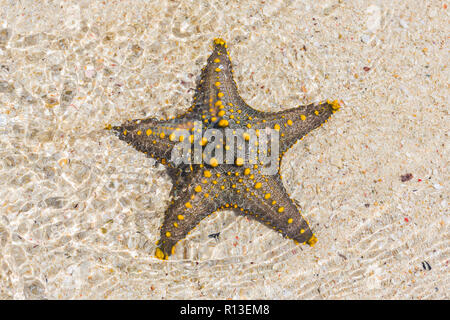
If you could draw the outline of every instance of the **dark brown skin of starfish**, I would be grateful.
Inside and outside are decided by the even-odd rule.
[[[203,130],[214,128],[221,130],[228,128],[236,128],[262,130],[266,128],[276,129],[279,133],[280,154],[282,155],[297,141],[314,129],[322,125],[339,107],[337,101],[309,105],[274,113],[258,111],[248,106],[239,95],[232,74],[232,67],[226,43],[220,39],[215,39],[213,52],[203,70],[197,87],[193,105],[186,114],[167,120],[145,119],[131,121],[120,126],[112,127],[121,139],[168,167],[168,172],[174,184],[171,192],[172,200],[165,214],[156,255],[160,259],[167,259],[174,251],[176,243],[186,237],[199,223],[202,219],[214,212],[221,210],[231,210],[250,217],[264,224],[298,243],[306,243],[313,245],[317,240],[295,204],[290,198],[282,183],[279,168],[281,155],[278,159],[278,174],[265,176],[257,165],[248,163],[220,164],[212,162],[208,164],[175,165],[170,161],[172,149],[186,137],[174,136],[181,128],[193,132],[194,121],[201,121]],[[192,137],[193,144],[202,142]]]

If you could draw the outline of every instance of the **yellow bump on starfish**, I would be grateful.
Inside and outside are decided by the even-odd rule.
[[[244,171],[244,175],[249,175],[251,171],[249,168],[246,168]]]
[[[225,119],[221,119],[218,124],[220,127],[227,127],[229,124],[227,120]]]
[[[313,236],[307,241],[307,245],[308,243],[312,248],[315,245],[318,240],[316,236],[315,235],[311,235]]]
[[[193,189],[197,192],[201,192],[202,191],[202,187],[199,185],[198,185]]]
[[[284,211],[284,207],[279,207],[278,210],[279,213],[282,213]]]
[[[279,124],[275,124],[274,127],[275,130],[279,131],[280,129],[280,128]]]
[[[211,172],[207,170],[204,172],[204,176],[207,178],[211,177]]]
[[[171,234],[168,230],[165,235],[167,236],[165,237],[171,237]]]
[[[300,115],[300,119],[303,121],[306,120],[306,116],[304,115]]]
[[[163,252],[160,248],[156,248],[155,254],[156,258],[163,260],[165,259],[165,256]]]
[[[220,59],[219,58],[215,58],[214,61],[214,63],[219,63],[220,61]]]
[[[215,158],[211,158],[210,161],[210,165],[213,167],[217,167],[218,165],[219,164],[217,159]]]
[[[180,215],[177,216],[178,220],[184,220],[184,216],[180,214]]]
[[[205,146],[206,145],[208,141],[207,138],[203,137],[202,137],[199,143],[201,146]]]
[[[185,205],[187,208],[192,208],[192,204],[191,206],[190,202],[186,202]]]
[[[291,218],[288,219],[288,224],[291,224],[293,221],[293,219]]]
[[[266,193],[264,197],[266,199],[270,199],[271,195],[270,193]]]
[[[339,110],[341,106],[340,105],[338,101],[339,100],[334,100],[333,102],[329,102],[329,100],[327,100],[327,103],[330,104],[333,110]]]
[[[238,157],[235,162],[236,165],[238,166],[242,166],[244,163],[244,159],[239,157]]]
[[[254,186],[255,189],[260,189],[262,186],[263,185],[259,182],[257,182]]]
[[[214,41],[214,43],[220,45],[224,45],[226,44],[224,40],[220,38],[215,38]]]
[[[149,136],[152,134],[152,130],[151,129],[147,129],[146,131],[146,135]]]

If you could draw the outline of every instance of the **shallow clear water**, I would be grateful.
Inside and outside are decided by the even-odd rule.
[[[125,1],[104,4],[81,1],[36,5],[35,1],[1,1],[0,66],[0,299],[62,298],[67,299],[106,298],[171,299],[236,298],[249,299],[448,298],[449,287],[448,256],[449,241],[448,190],[448,64],[444,58],[448,50],[448,12],[441,2],[380,1],[375,5],[360,1],[303,1],[254,3],[189,1],[160,3]],[[275,111],[329,98],[343,100],[344,106],[330,121],[294,146],[283,158],[282,172],[286,188],[301,208],[319,239],[316,247],[298,246],[258,223],[225,211],[205,219],[186,240],[177,245],[177,253],[165,262],[153,257],[164,212],[168,204],[171,185],[163,167],[155,167],[154,161],[135,151],[103,129],[107,123],[118,124],[129,118],[172,116],[189,108],[196,79],[209,54],[212,39],[219,36],[227,40],[242,98],[255,109]],[[412,180],[401,182],[401,175],[412,173]],[[220,231],[219,241],[207,236]],[[426,271],[422,264],[425,260],[433,268]]]

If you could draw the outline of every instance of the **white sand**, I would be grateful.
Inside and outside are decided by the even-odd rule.
[[[445,1],[280,1],[228,2],[187,1],[183,3],[155,1],[107,1],[56,1],[47,5],[37,1],[0,1],[0,299],[44,298],[79,299],[93,298],[184,299],[231,298],[254,299],[446,299],[450,298],[448,184],[449,19]],[[170,116],[189,108],[196,79],[210,52],[211,39],[220,36],[228,42],[241,95],[252,106],[263,111],[275,111],[329,98],[343,99],[344,107],[329,122],[292,148],[281,163],[285,186],[300,206],[319,239],[316,247],[297,246],[259,223],[225,212],[206,218],[187,239],[177,245],[177,253],[164,263],[153,256],[171,185],[164,169],[102,129],[106,123],[118,124],[129,118]],[[410,172],[413,178],[401,183],[400,176]],[[221,231],[220,242],[207,236]],[[424,260],[432,270],[423,269]]]

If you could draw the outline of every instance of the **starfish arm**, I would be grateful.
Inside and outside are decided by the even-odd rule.
[[[298,140],[300,140],[311,131],[325,123],[340,107],[337,101],[332,102],[328,101],[318,104],[311,104],[306,106],[302,106],[275,113],[258,113],[250,123],[251,126],[256,129],[260,129],[268,127],[279,131],[280,137],[280,152],[283,153],[293,145]]]
[[[158,242],[158,247],[155,254],[158,259],[166,259],[174,253],[176,243],[186,237],[200,222],[203,219],[217,210],[225,204],[222,190],[227,188],[225,179],[221,178],[221,171],[209,167],[196,170],[185,179],[185,183],[180,187],[175,198],[165,212],[164,219],[160,232],[160,239]]]
[[[154,158],[159,162],[163,164],[167,164],[171,167],[170,162],[172,150],[176,144],[185,139],[185,135],[177,134],[183,130],[190,131],[194,126],[195,119],[191,119],[186,117],[178,118],[168,119],[170,120],[159,120],[154,118],[150,118],[139,120],[128,121],[120,126],[114,126],[110,128],[115,131],[120,140],[125,141],[139,151],[144,153]]]
[[[229,200],[231,206],[237,206],[236,212],[253,218],[258,221],[279,232],[286,237],[292,239],[298,243],[307,243],[314,246],[316,239],[296,205],[289,197],[278,175],[278,174],[272,176],[259,174],[257,169],[244,168],[243,174],[234,178],[232,193]]]
[[[227,125],[230,121],[230,115],[235,114],[231,119],[239,117],[241,113],[251,113],[253,110],[249,108],[239,95],[236,84],[233,78],[233,73],[232,66],[226,43],[221,39],[215,39],[213,43],[213,51],[208,60],[206,65],[202,70],[201,76],[197,86],[196,93],[194,97],[194,112],[200,112],[204,118],[204,122],[224,126],[220,120],[226,120]],[[239,115],[237,112],[239,109]]]

